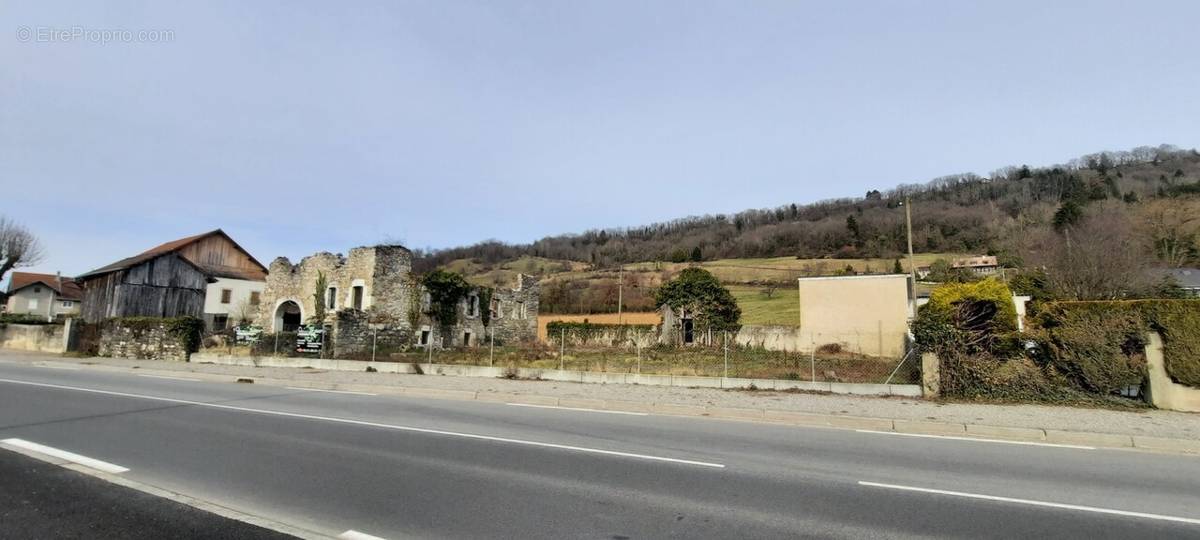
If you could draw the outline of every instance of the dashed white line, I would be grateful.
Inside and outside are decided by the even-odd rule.
[[[373,396],[377,396],[378,394],[363,392],[352,391],[334,390],[312,388],[296,387],[284,387],[288,389],[328,393],[345,394],[356,395]]]
[[[36,367],[53,369],[72,370],[78,370],[81,368],[69,366],[50,365],[42,364],[31,364]]]
[[[911,437],[943,439],[976,442],[981,442],[1005,444],[1049,447],[1088,450],[1096,450],[1096,447],[1089,446],[1023,441],[955,436],[890,432],[871,430],[860,430],[855,431],[863,433]]]
[[[581,408],[543,405],[516,403],[506,403],[506,405],[522,407],[565,410],[600,413],[636,416],[647,416],[648,413],[622,411],[601,410],[599,409]]]
[[[84,456],[63,450],[16,438],[0,440],[3,444],[32,451],[54,457],[105,472],[116,474],[125,472],[130,469],[118,465]]]
[[[218,409],[305,419],[402,431],[447,436],[536,447],[566,450],[588,453],[715,468],[725,468],[723,464],[593,448],[526,440],[417,427],[372,422],[342,418],[311,415],[196,401],[62,385],[0,378],[0,382],[15,384],[75,391],[190,405]]]
[[[384,538],[363,533],[353,530],[347,530],[336,537],[343,540],[386,540]]]
[[[175,380],[197,382],[201,382],[201,379],[182,377],[166,376],[143,374],[137,374],[137,376],[142,377],[161,379]]]
[[[1200,525],[1200,519],[1120,510],[1096,507],[1033,500],[969,493],[872,482],[860,481],[857,484],[865,486],[942,495],[1043,507],[1062,509],[1140,518]]]

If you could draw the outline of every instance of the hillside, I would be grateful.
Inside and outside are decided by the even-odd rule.
[[[893,258],[905,252],[904,212],[899,203],[909,196],[913,204],[914,249],[920,253],[992,253],[1017,255],[1006,241],[1013,230],[1031,226],[1050,227],[1054,212],[1069,200],[1085,204],[1108,199],[1135,206],[1153,200],[1193,197],[1200,192],[1200,152],[1163,146],[1087,155],[1062,165],[1037,168],[1018,166],[1003,168],[985,177],[970,173],[941,177],[924,184],[902,185],[884,191],[872,190],[860,197],[743,211],[736,214],[691,217],[627,229],[609,229],[547,237],[527,245],[508,245],[496,241],[420,254],[416,265],[420,271],[463,259],[493,264],[529,257],[585,263],[600,268],[645,261],[686,261],[698,252],[700,260],[794,257],[809,258]]]

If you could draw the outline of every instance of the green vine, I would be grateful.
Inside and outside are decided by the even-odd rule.
[[[318,271],[317,279],[315,285],[313,294],[314,310],[312,316],[309,323],[321,325],[325,322],[326,308],[325,297],[328,286],[328,282],[326,277],[322,271]]]
[[[479,301],[481,322],[486,327],[490,325],[491,317],[490,307],[492,298],[494,293],[493,289],[489,287],[480,287],[478,290],[478,297]]]
[[[472,287],[460,274],[441,270],[434,270],[423,277],[422,284],[430,296],[430,310],[428,314],[435,318],[444,327],[450,327],[457,323],[458,302],[471,291]]]

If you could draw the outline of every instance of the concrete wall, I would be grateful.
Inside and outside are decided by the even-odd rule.
[[[1148,372],[1148,397],[1154,406],[1161,409],[1189,412],[1200,412],[1200,388],[1195,388],[1180,384],[1174,382],[1166,372],[1164,359],[1162,339],[1157,332],[1151,332],[1145,350]]]
[[[909,311],[908,288],[908,275],[870,275],[809,278],[798,279],[800,311],[799,351],[829,343],[839,343],[845,349],[865,355],[885,357],[900,357],[905,351]]]
[[[0,325],[0,348],[52,353],[61,353],[67,350],[64,335],[64,325],[58,324],[34,325],[12,324]]]

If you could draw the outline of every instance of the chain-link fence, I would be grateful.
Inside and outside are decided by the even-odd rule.
[[[658,344],[654,333],[630,333],[619,340],[573,339],[564,332],[548,343],[538,341],[515,344],[496,344],[488,340],[474,346],[454,348],[421,347],[378,349],[333,355],[331,346],[318,353],[297,351],[297,335],[293,331],[274,334],[264,334],[250,346],[236,346],[231,339],[205,350],[237,355],[311,357],[410,363],[418,365],[445,364],[659,375],[674,375],[830,382],[911,384],[920,382],[919,361],[908,349],[904,336],[865,336],[857,334],[811,336],[808,345],[797,350],[770,350],[762,345],[738,344],[733,333],[715,333],[698,343],[679,345]],[[864,351],[886,353],[867,355]]]

